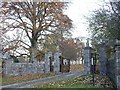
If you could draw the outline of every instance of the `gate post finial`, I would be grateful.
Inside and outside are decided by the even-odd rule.
[[[87,38],[86,47],[89,47],[89,38]]]

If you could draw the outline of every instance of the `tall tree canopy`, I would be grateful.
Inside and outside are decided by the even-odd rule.
[[[90,16],[88,20],[89,24],[89,29],[92,34],[92,44],[95,45],[104,41],[108,41],[118,39],[120,40],[120,1],[116,2],[110,2],[108,6],[110,7],[108,8],[102,8],[93,12],[93,14],[91,16],[91,18]]]
[[[24,45],[23,47],[27,50],[29,51],[31,57],[30,57],[32,61],[35,60],[37,51],[38,49],[38,40],[39,40],[50,33],[54,33],[55,35],[56,30],[59,30],[61,28],[67,30],[71,28],[72,26],[72,22],[67,15],[64,15],[63,10],[66,7],[67,3],[65,2],[34,2],[27,0],[29,1],[23,2],[2,2],[1,5],[1,13],[0,13],[2,17],[3,17],[1,23],[6,23],[6,27],[2,28],[5,30],[15,30],[25,33],[21,36],[23,36],[29,40],[30,41],[26,43],[24,40],[19,39],[19,41],[23,43]],[[26,46],[28,47],[25,47]]]
[[[63,40],[59,43],[61,43],[60,50],[62,51],[63,57],[67,58],[71,60],[78,60],[79,58],[79,61],[82,56],[82,51],[84,47],[84,43],[82,42],[77,38],[68,38],[70,39],[63,38]]]

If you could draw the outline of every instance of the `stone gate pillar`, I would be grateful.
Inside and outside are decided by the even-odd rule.
[[[52,52],[46,52],[45,55],[45,73],[49,73],[50,71],[50,57],[52,57]]]
[[[91,61],[91,47],[88,46],[84,48],[84,52],[83,56],[84,60],[84,70],[85,74],[90,74]]]
[[[62,54],[60,51],[56,51],[58,52],[54,53],[54,71],[55,73],[59,73],[60,71],[60,58]]]
[[[106,75],[107,74],[107,70],[106,66],[107,60],[106,47],[105,43],[101,44],[100,45],[99,51],[99,55],[100,67],[99,68],[101,76],[102,75]]]
[[[120,90],[120,41],[117,41],[116,44],[117,44],[116,49],[116,72],[115,70],[116,74],[115,72],[116,80],[116,84],[117,90]]]

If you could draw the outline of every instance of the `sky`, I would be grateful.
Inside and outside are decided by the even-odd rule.
[[[68,8],[65,12],[65,15],[66,13],[69,17],[69,18],[73,20],[73,24],[75,28],[74,29],[72,33],[74,38],[77,37],[84,37],[89,38],[90,36],[90,35],[87,30],[88,24],[87,25],[85,16],[89,16],[90,13],[94,10],[99,8],[99,6],[100,8],[102,4],[102,0],[71,0],[71,2]]]
[[[78,37],[83,37],[90,38],[90,33],[89,35],[88,31],[86,31],[88,27],[88,23],[87,25],[86,20],[84,16],[89,16],[90,13],[94,10],[102,6],[99,5],[103,2],[100,2],[104,0],[70,0],[68,1],[72,1],[71,2],[68,7],[69,8],[65,11],[66,12],[64,13],[68,15],[71,20],[72,18],[73,24],[74,29],[72,30],[73,38]]]

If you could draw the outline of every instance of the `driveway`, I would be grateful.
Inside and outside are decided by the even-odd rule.
[[[42,85],[46,83],[55,82],[56,81],[63,80],[74,77],[79,76],[85,75],[81,72],[78,72],[76,73],[62,74],[60,74],[58,75],[45,78],[38,79],[24,82],[12,84],[4,86],[2,86],[3,89],[1,90],[8,90],[6,89],[11,90],[17,90],[17,88],[33,88],[38,85]]]

